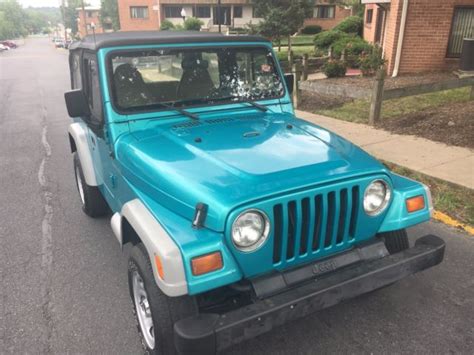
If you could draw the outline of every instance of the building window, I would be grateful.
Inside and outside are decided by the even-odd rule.
[[[252,17],[255,18],[261,18],[263,17],[259,10],[258,11],[256,7],[253,7],[252,10]]]
[[[233,11],[234,9],[233,16],[235,18],[242,18],[243,16],[243,10],[242,6],[234,6]]]
[[[322,5],[320,6],[316,6],[314,9],[314,18],[327,19],[334,18],[335,16],[335,6],[328,6]]]
[[[372,23],[373,13],[373,9],[369,9],[368,11],[367,9],[366,20],[366,24],[370,24]]]
[[[164,10],[165,18],[180,18],[182,17],[181,14],[182,7],[176,6],[164,6]]]
[[[89,18],[93,17],[93,13],[90,11],[86,11],[87,17]]]
[[[134,7],[130,7],[130,14],[131,18],[138,19],[144,19],[148,18],[148,7],[144,6],[132,6]]]
[[[211,16],[211,10],[210,6],[195,6],[197,7],[193,7],[193,17],[202,18],[210,18]]]
[[[448,57],[460,57],[462,51],[463,41],[464,38],[474,38],[474,7],[456,7],[454,11],[451,30],[448,47]]]

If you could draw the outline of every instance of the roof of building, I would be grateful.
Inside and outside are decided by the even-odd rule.
[[[135,45],[166,44],[183,43],[222,42],[269,42],[261,36],[237,35],[227,36],[222,34],[196,31],[138,31],[120,32],[106,33],[86,36],[80,41],[73,43],[70,47],[71,50],[80,48],[92,50],[97,50],[102,48],[118,46]]]

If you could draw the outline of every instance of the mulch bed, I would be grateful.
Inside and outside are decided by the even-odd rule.
[[[414,135],[451,145],[465,147],[474,149],[474,101],[450,104],[444,106],[427,109],[422,111],[388,119],[384,119],[381,123],[379,127],[394,133]]]
[[[330,96],[322,95],[318,93],[307,91],[301,91],[300,102],[298,109],[304,111],[313,112],[316,108],[319,110],[330,109],[335,108],[341,106],[346,103],[353,101],[354,100],[346,97],[334,96]]]
[[[450,72],[435,72],[433,73],[428,73],[409,75],[401,75],[395,78],[390,77],[386,77],[384,85],[384,89],[393,89],[432,83],[458,78]],[[369,89],[373,87],[374,77],[356,77],[348,76],[350,77],[338,78],[324,79],[328,84],[348,86],[353,86],[364,89]]]

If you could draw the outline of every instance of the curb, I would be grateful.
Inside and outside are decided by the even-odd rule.
[[[474,236],[474,227],[464,224],[439,211],[435,210],[432,218],[443,223],[449,226],[462,229],[463,230],[472,236]]]

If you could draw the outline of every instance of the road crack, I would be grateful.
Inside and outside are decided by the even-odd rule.
[[[41,270],[40,274],[41,284],[41,300],[42,314],[45,321],[45,326],[42,333],[43,353],[51,353],[51,339],[53,330],[51,290],[52,288],[52,266],[53,262],[52,241],[52,229],[51,224],[53,216],[53,210],[52,203],[53,195],[50,189],[46,174],[46,168],[52,153],[51,147],[47,138],[48,131],[47,122],[47,110],[44,104],[43,95],[43,91],[40,89],[41,107],[41,118],[42,126],[41,141],[43,149],[43,156],[38,171],[38,180],[43,193],[44,207],[44,213],[41,228],[42,235],[41,242]]]

